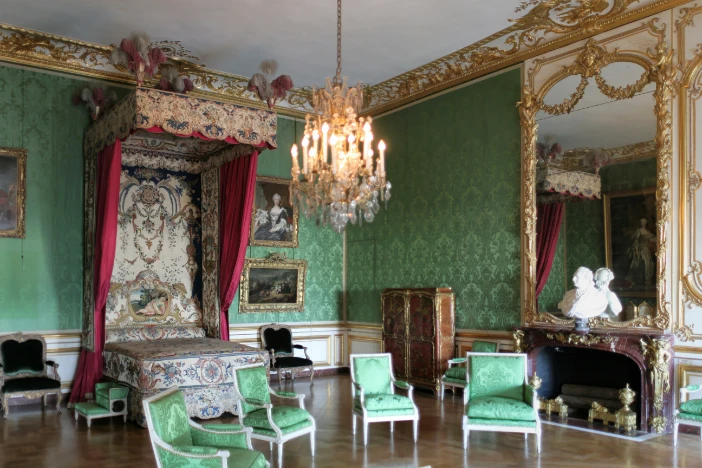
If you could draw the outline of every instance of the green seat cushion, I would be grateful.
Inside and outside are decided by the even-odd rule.
[[[214,447],[192,446],[172,446],[175,450],[192,454],[201,455],[214,455],[219,450]]]
[[[466,368],[461,366],[462,367],[452,367],[448,369],[444,375],[445,377],[453,379],[462,380],[464,383],[466,380]]]
[[[105,414],[109,414],[110,412],[108,409],[94,403],[75,403],[75,410],[80,413],[84,415],[92,416]]]
[[[364,399],[366,409],[370,411],[387,411],[389,412],[399,410],[413,410],[414,408],[412,402],[409,398],[402,395],[392,394],[376,394],[367,396]],[[355,400],[355,405],[360,408],[360,399],[358,396]]]
[[[283,428],[281,428],[281,432],[285,435],[286,434],[293,433],[311,426],[313,424],[311,419]],[[253,432],[256,434],[265,435],[273,437],[276,437],[276,433],[272,429],[258,428],[253,427]]]
[[[471,425],[501,426],[514,427],[532,428],[536,428],[536,421],[507,420],[481,419],[483,418],[468,418],[467,422],[469,430]]]
[[[471,350],[473,352],[486,352],[493,353],[497,352],[498,344],[494,342],[486,342],[477,340],[473,342]]]
[[[465,379],[456,379],[445,376],[442,379],[444,383],[456,384],[458,385],[465,386],[467,382],[466,381]]]
[[[690,420],[693,421],[702,422],[702,415],[689,413],[680,412],[677,416],[678,419]]]
[[[411,416],[415,414],[414,409],[404,409],[400,410],[383,410],[367,411],[366,413],[368,417],[384,417],[407,416]],[[356,406],[355,408],[359,414],[363,413],[360,407]]]
[[[702,399],[693,399],[680,404],[680,412],[690,414],[702,415]]]
[[[391,393],[391,380],[390,359],[388,355],[376,355],[378,356],[357,357],[353,357],[353,381],[358,384],[363,388],[365,395],[378,394],[387,394]]]
[[[225,424],[209,423],[205,423],[207,424],[202,424],[202,428],[214,431],[241,431],[244,427],[239,424]]]
[[[470,401],[467,411],[468,418],[473,418],[499,420],[536,421],[536,410],[530,405],[519,400],[501,397],[481,397]]]
[[[15,375],[22,372],[41,373],[44,369],[44,354],[43,343],[37,339],[28,339],[22,343],[15,340],[10,340],[4,341],[0,347],[0,357],[2,361],[3,369],[4,373],[8,375]]]
[[[255,451],[241,448],[221,447],[216,448],[220,450],[226,450],[230,452],[230,455],[228,459],[228,468],[265,468],[267,464],[266,459],[262,453]]]
[[[39,390],[60,389],[61,383],[54,379],[46,377],[28,377],[26,378],[19,378],[6,381],[2,388],[2,393],[9,393]]]
[[[284,406],[277,406],[272,408],[271,413],[275,425],[282,429],[309,420],[310,416],[307,411],[298,407]],[[250,412],[246,415],[243,421],[244,425],[249,427],[272,430],[272,428],[268,421],[266,408]]]

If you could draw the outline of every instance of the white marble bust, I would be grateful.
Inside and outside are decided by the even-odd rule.
[[[601,268],[596,271],[594,276],[595,280],[595,286],[597,290],[604,294],[608,302],[608,306],[604,312],[600,315],[604,318],[614,319],[622,312],[623,308],[621,303],[616,294],[609,289],[609,284],[614,278],[613,272],[607,268]]]
[[[579,267],[576,271],[572,279],[575,289],[567,291],[558,306],[565,316],[577,319],[587,319],[601,315],[609,305],[606,296],[601,292],[595,288],[594,280],[592,271],[585,267]]]

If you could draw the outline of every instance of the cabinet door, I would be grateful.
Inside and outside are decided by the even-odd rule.
[[[409,370],[408,368],[409,378],[433,383],[435,379],[436,358],[435,345],[436,338],[434,305],[434,296],[429,294],[418,293],[410,296],[409,301]]]
[[[406,327],[405,296],[399,293],[397,294],[389,294],[383,297],[383,330],[384,350],[392,355],[393,369],[396,378],[406,378],[405,360],[406,356]]]

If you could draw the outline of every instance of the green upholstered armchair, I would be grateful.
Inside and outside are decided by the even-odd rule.
[[[287,441],[310,433],[311,452],[313,457],[315,452],[315,438],[316,424],[314,418],[305,410],[303,402],[305,395],[292,392],[275,391],[269,386],[267,368],[262,364],[255,364],[235,368],[233,373],[235,390],[240,401],[237,408],[239,419],[246,428],[252,429],[251,438],[268,441],[272,450],[273,441],[278,445],[278,467],[283,468],[283,444]],[[298,400],[299,407],[285,406],[273,406],[271,402],[271,395],[284,399]]]
[[[465,366],[466,358],[455,358],[448,361],[448,368],[442,377],[440,393],[442,402],[444,399],[445,387],[450,387],[453,395],[455,393],[455,388],[460,388],[464,389],[466,384],[466,370]],[[499,352],[499,342],[495,341],[489,341],[473,340],[471,352],[478,352],[495,353]]]
[[[467,446],[470,430],[525,433],[525,439],[530,432],[537,435],[537,451],[540,452],[541,440],[541,425],[538,413],[537,393],[527,382],[527,355],[519,353],[476,353],[470,352],[466,354],[467,389],[464,393],[465,412],[463,418],[464,450]]]
[[[690,394],[702,391],[702,385],[689,385],[680,389],[680,406],[678,410],[676,410],[674,421],[674,437],[673,439],[674,445],[677,445],[678,431],[678,427],[681,423],[685,425],[694,426],[702,428],[702,399],[692,399],[682,402]],[[702,437],[702,430],[701,432],[701,439]]]
[[[376,422],[390,422],[390,431],[394,432],[394,421],[413,421],[413,437],[416,444],[418,433],[419,411],[413,400],[413,386],[406,382],[396,380],[393,375],[391,354],[387,353],[379,354],[354,354],[350,355],[352,384],[352,393],[354,397],[354,402],[352,411],[353,427],[353,434],[356,434],[357,416],[362,418],[363,427],[364,445],[367,445],[368,431],[368,424]],[[404,396],[395,394],[395,387],[408,391],[408,396]]]
[[[246,429],[234,424],[211,424],[199,425],[189,419],[183,395],[176,386],[168,390],[143,401],[146,420],[158,468],[182,468],[191,467],[214,468],[264,468],[270,466],[262,453],[252,450],[250,439],[251,429]]]
[[[55,394],[57,398],[56,407],[59,413],[61,412],[60,405],[62,399],[61,380],[57,370],[60,364],[46,359],[46,343],[42,335],[27,335],[20,333],[0,336],[0,402],[4,411],[4,417],[7,418],[9,411],[9,399],[15,397],[35,398],[42,397],[44,406],[47,407],[47,395]],[[53,367],[53,376],[49,375],[48,368]]]

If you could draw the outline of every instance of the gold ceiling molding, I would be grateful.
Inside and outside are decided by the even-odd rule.
[[[516,12],[521,12],[530,6],[535,5],[521,17],[512,21],[512,25],[486,38],[450,54],[378,84],[367,87],[364,91],[365,98],[364,113],[376,115],[448,88],[453,87],[511,65],[592,36],[664,11],[685,3],[690,0],[657,0],[635,9],[638,0],[544,0],[540,2],[525,2]]]
[[[100,45],[0,23],[0,61],[26,65],[115,82],[136,85],[134,76],[122,67],[116,67],[110,63],[111,46]],[[266,108],[264,104],[251,92],[246,89],[250,78],[211,69],[181,57],[169,57],[169,61],[173,62],[178,68],[182,76],[186,76],[194,82],[195,88],[190,94],[195,96],[232,103],[249,107]],[[311,108],[309,103],[311,95],[310,90],[305,88],[294,88],[288,92],[286,98],[277,103],[276,111],[281,114],[302,118]],[[157,78],[145,82],[145,86],[153,86],[158,82]],[[166,48],[167,51],[176,48]]]

